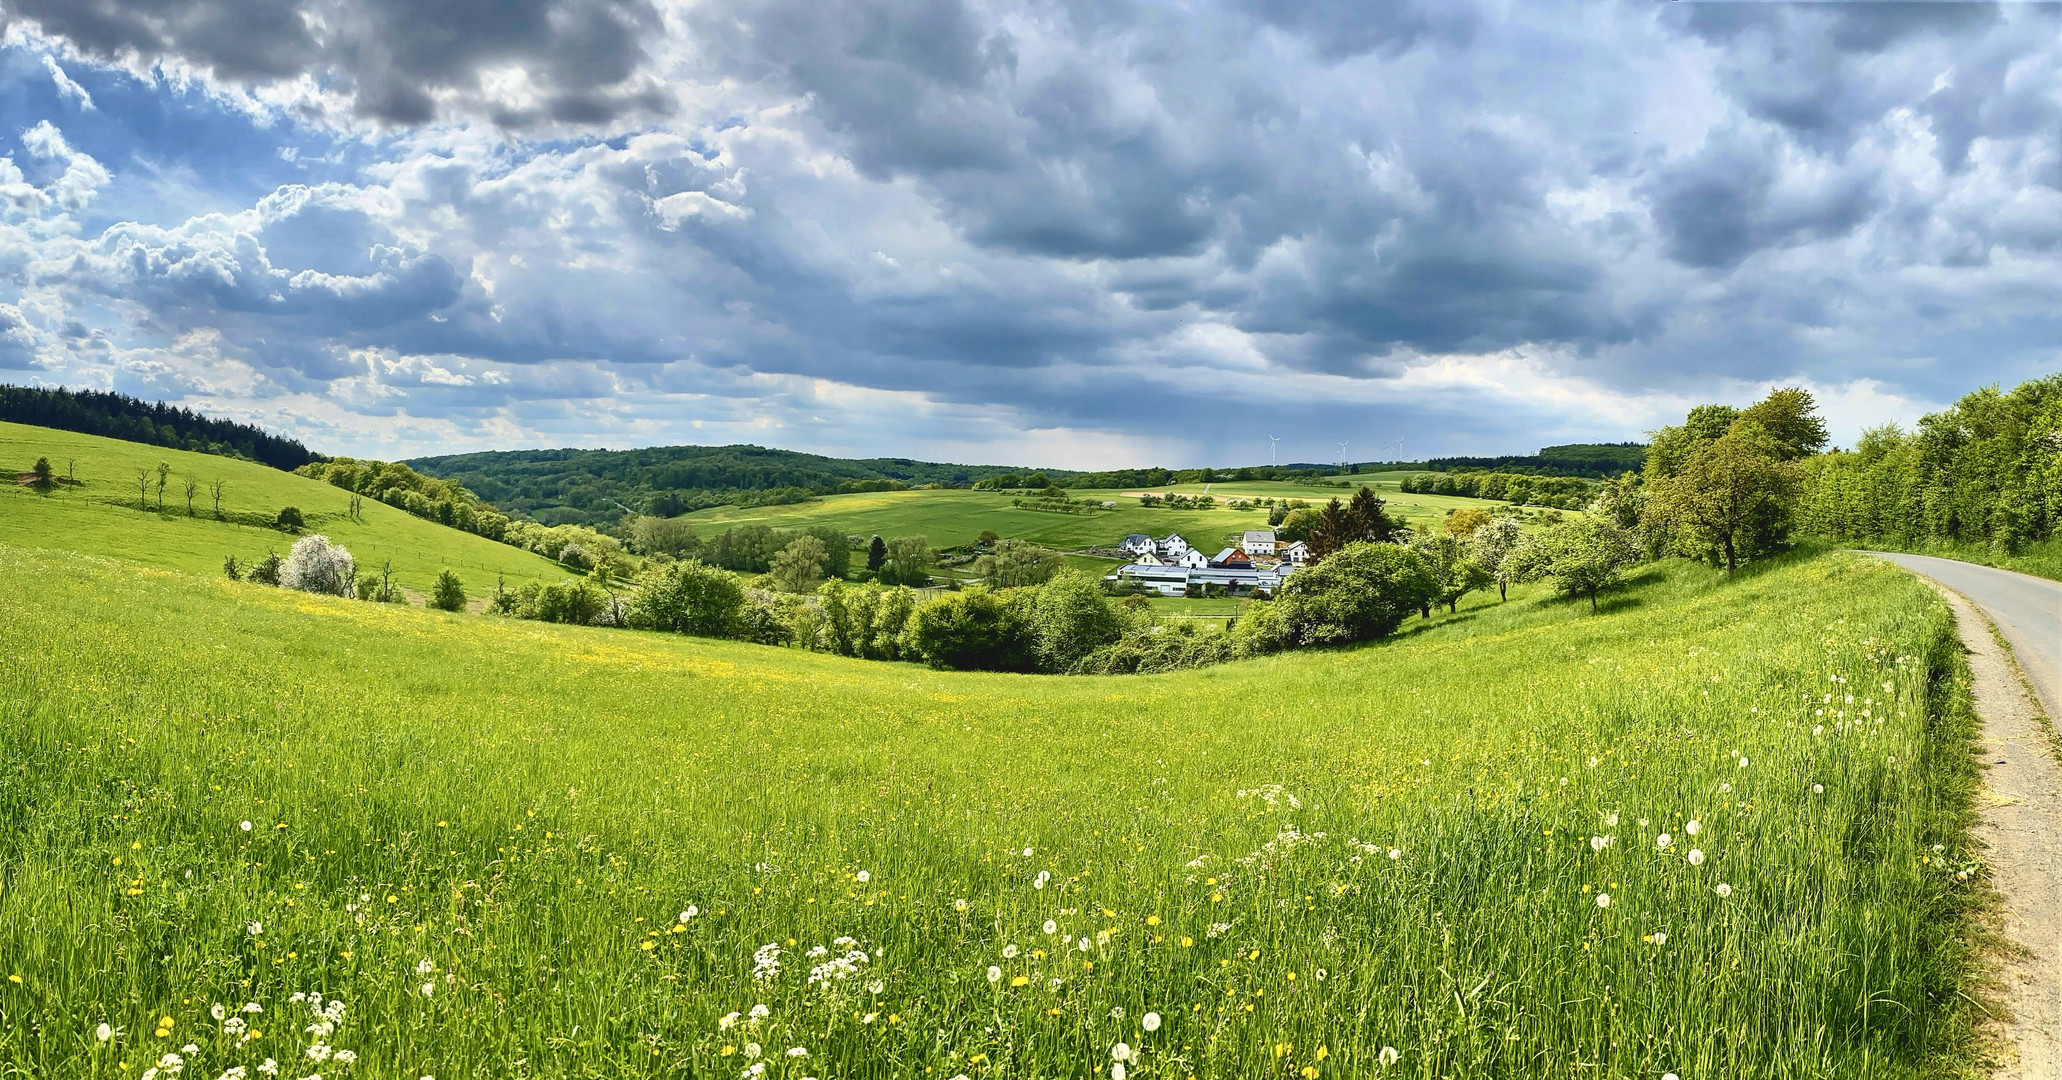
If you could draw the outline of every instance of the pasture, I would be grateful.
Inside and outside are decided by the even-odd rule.
[[[1967,961],[1958,933],[1971,904],[1969,716],[1945,608],[1895,567],[1839,553],[1783,559],[1730,579],[1684,561],[1643,568],[1601,614],[1527,590],[1505,605],[1484,597],[1386,642],[1155,676],[1073,678],[949,673],[743,644],[498,620],[285,592],[10,541],[0,551],[0,1059],[30,1076],[134,1077],[175,1057],[187,1078],[276,1063],[293,1077],[1089,1077],[1902,1077],[1939,1074],[1968,1052]]]
[[[492,592],[498,574],[512,585],[565,579],[568,572],[539,555],[427,521],[367,499],[357,520],[348,517],[349,491],[247,461],[0,421],[0,544],[96,553],[132,559],[144,565],[201,574],[219,573],[225,557],[233,553],[246,565],[274,550],[284,556],[295,536],[257,523],[291,504],[304,512],[309,533],[323,533],[352,551],[362,571],[390,559],[403,586],[424,592],[444,568],[457,573],[474,596]],[[12,482],[40,456],[49,458],[60,477],[73,468],[78,484],[60,485],[46,494]],[[223,520],[215,520],[208,484],[223,482]],[[160,512],[154,471],[161,462],[171,466]],[[148,497],[139,504],[138,470],[152,471]],[[183,484],[190,477],[200,486],[189,516]]]

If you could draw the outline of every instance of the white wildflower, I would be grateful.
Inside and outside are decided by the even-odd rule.
[[[1688,862],[1693,866],[1701,866],[1705,860],[1705,856],[1701,849],[1692,848],[1688,854]]]
[[[1672,841],[1671,835],[1665,832],[1658,835],[1656,839],[1657,848],[1665,848],[1669,846]]]
[[[733,1011],[718,1019],[719,1031],[723,1031],[728,1030],[735,1026],[740,1017],[740,1013]]]
[[[1112,1048],[1111,1053],[1113,1060],[1121,1062],[1130,1060],[1132,1052],[1130,1047],[1126,1043],[1118,1042]]]
[[[114,1035],[114,1030],[109,1024],[102,1022],[95,1029],[95,1036],[98,1041],[104,1043],[110,1041]]]
[[[1596,905],[1600,908],[1609,908],[1611,901],[1609,894],[1605,893],[1598,893],[1595,899]]]
[[[1733,888],[1728,884],[1722,882],[1716,886],[1715,891],[1720,898],[1729,898],[1733,892]]]
[[[1702,827],[1700,821],[1693,819],[1686,823],[1685,828],[1686,834],[1693,837],[1699,835]]]
[[[763,1051],[761,1045],[755,1042],[751,1042],[746,1045],[743,1050],[744,1056],[749,1060],[756,1060],[762,1055]]]
[[[1383,1046],[1378,1055],[1378,1060],[1385,1068],[1395,1065],[1399,1057],[1398,1051],[1392,1046]]]
[[[806,1048],[797,1046],[789,1048],[786,1052],[786,1056],[790,1058],[805,1058],[809,1056],[809,1052]]]
[[[1002,951],[1003,958],[1008,959],[1013,959],[1019,954],[1019,947],[1013,943],[1004,947]]]
[[[694,905],[690,905],[680,912],[678,918],[678,922],[682,924],[687,923],[699,915],[700,911],[698,907]]]
[[[1158,1013],[1149,1011],[1141,1019],[1141,1026],[1147,1033],[1156,1032],[1161,1026],[1161,1018]]]
[[[754,1005],[749,1014],[750,1019],[755,1023],[763,1020],[770,1016],[770,1008],[762,1003]]]
[[[249,832],[253,830],[253,822],[246,820],[241,822],[240,823],[240,831]]]
[[[261,935],[263,931],[261,922],[253,921],[246,926],[248,935],[253,936]]]
[[[435,987],[433,983],[425,982],[419,986],[419,991],[423,997],[428,998],[433,996]]]
[[[426,975],[435,971],[435,966],[432,960],[428,958],[423,958],[415,967],[415,972],[419,975]]]
[[[857,882],[864,884],[869,883],[871,879],[870,871],[862,870],[855,875]]]
[[[1000,967],[991,965],[987,969],[986,974],[987,980],[991,983],[995,983],[999,982],[1002,976],[1002,971]]]

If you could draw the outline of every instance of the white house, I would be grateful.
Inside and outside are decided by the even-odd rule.
[[[1207,569],[1210,565],[1210,558],[1199,549],[1188,547],[1184,545],[1180,554],[1169,560],[1169,564],[1192,569]]]
[[[1158,542],[1159,552],[1164,557],[1177,558],[1189,549],[1187,542],[1177,534],[1170,534],[1169,536]]]
[[[1133,556],[1132,565],[1147,566],[1162,566],[1166,565],[1154,552],[1149,551]]]
[[[1242,548],[1250,555],[1273,557],[1276,553],[1276,537],[1273,530],[1245,530],[1243,536]]]
[[[1280,547],[1279,554],[1283,560],[1294,566],[1303,566],[1308,558],[1308,547],[1304,541],[1299,540]]]
[[[1122,551],[1132,555],[1140,555],[1156,553],[1157,546],[1151,537],[1145,534],[1134,533],[1126,536],[1119,546]]]

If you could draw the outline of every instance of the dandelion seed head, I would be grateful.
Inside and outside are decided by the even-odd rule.
[[[1386,1068],[1395,1065],[1399,1058],[1399,1052],[1392,1046],[1383,1046],[1379,1052],[1378,1057],[1380,1064]]]
[[[1688,854],[1688,861],[1693,866],[1701,866],[1705,860],[1705,856],[1701,849],[1692,848]]]
[[[1161,1026],[1161,1018],[1158,1013],[1149,1011],[1141,1019],[1141,1027],[1149,1033],[1158,1031]]]
[[[1044,922],[1042,927],[1044,934],[1051,935],[1057,933],[1058,927],[1056,921],[1048,919]]]
[[[1729,884],[1721,882],[1716,886],[1715,891],[1720,898],[1728,898],[1733,894],[1733,889]]]
[[[1601,909],[1610,907],[1611,899],[1608,893],[1597,893],[1595,900],[1596,905]]]
[[[987,979],[990,983],[995,983],[999,982],[1002,976],[1002,970],[997,966],[990,965],[987,969],[986,975]]]
[[[1700,834],[1702,827],[1700,821],[1693,819],[1686,823],[1685,828],[1686,834],[1694,837]]]

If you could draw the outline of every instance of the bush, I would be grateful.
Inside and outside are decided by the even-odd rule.
[[[446,611],[455,612],[463,610],[468,602],[468,598],[461,581],[453,571],[446,569],[440,573],[433,586],[429,602],[431,607]]]
[[[762,594],[748,593],[744,603],[739,610],[735,635],[739,640],[766,645],[786,645],[794,641],[786,606],[795,602],[793,597],[774,599]]]
[[[671,564],[647,579],[631,598],[628,619],[631,626],[711,637],[729,637],[738,633],[745,596],[742,588],[733,574],[692,559]]]
[[[236,557],[232,554],[225,558],[223,568],[226,575],[233,581],[240,581],[243,577],[243,571]]]
[[[283,531],[297,532],[305,526],[305,521],[302,513],[296,506],[286,506],[279,511],[274,522],[275,526]]]
[[[594,563],[583,546],[577,543],[568,543],[560,551],[558,555],[558,561],[567,566],[581,570],[591,569]]]
[[[560,582],[547,585],[528,583],[514,590],[497,594],[489,609],[493,613],[540,621],[586,625],[594,622],[606,609],[606,596],[584,582]]]
[[[1031,625],[1039,667],[1047,671],[1065,671],[1091,652],[1118,640],[1121,630],[1120,621],[1095,577],[1071,570],[1059,574],[1036,590],[1031,611]]]
[[[279,583],[286,587],[314,593],[342,596],[351,596],[356,564],[347,550],[330,542],[325,536],[314,534],[297,540],[279,569]]]
[[[281,572],[284,561],[274,552],[268,552],[267,556],[251,567],[244,580],[251,583],[278,587],[281,583]]]
[[[1036,640],[1019,595],[980,589],[971,589],[924,603],[913,610],[905,634],[905,650],[920,656],[935,668],[1030,672],[1036,669]]]
[[[32,468],[32,482],[34,487],[41,491],[47,491],[55,484],[54,471],[47,457],[38,457]]]
[[[1342,643],[1380,638],[1394,631],[1408,615],[1426,607],[1441,595],[1441,583],[1425,558],[1392,543],[1356,542],[1291,576],[1283,587],[1282,596],[1253,618],[1241,621],[1240,636],[1252,642],[1256,651],[1295,646]]]

